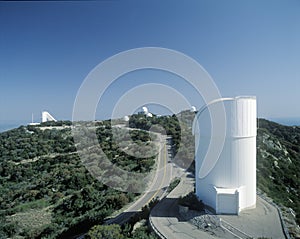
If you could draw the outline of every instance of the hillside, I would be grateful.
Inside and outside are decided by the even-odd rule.
[[[258,119],[257,144],[257,188],[264,195],[270,198],[281,208],[285,222],[292,237],[300,236],[300,229],[298,225],[300,224],[300,202],[299,198],[300,190],[300,126],[286,126],[278,124],[274,122],[263,119]],[[175,162],[182,166],[186,166],[186,164],[191,163],[190,170],[194,171],[194,162],[190,159],[194,159],[194,139],[191,135],[191,125],[194,114],[188,111],[183,111],[177,117],[173,116],[168,118],[161,119],[160,124],[164,126],[168,134],[172,135],[174,144],[173,147],[177,157]],[[177,118],[183,122],[180,135],[177,130],[179,122]],[[135,121],[131,123],[135,127],[145,128],[146,124],[134,124]],[[148,125],[151,125],[150,122],[155,123],[157,119],[148,119]]]
[[[300,225],[300,202],[299,198],[300,190],[300,126],[285,126],[260,118],[257,139],[257,185],[260,190],[273,199],[276,204],[284,206],[288,208],[283,208],[285,219],[290,226],[289,230],[292,235],[296,234],[295,229],[297,225],[293,224],[293,220],[296,220],[297,224]]]
[[[0,134],[0,238],[64,238],[97,224],[102,224],[105,218],[134,199],[137,194],[120,192],[103,184],[94,178],[83,165],[76,151],[71,133],[70,122],[60,122],[43,124],[39,126],[23,126]],[[108,120],[96,124],[98,141],[109,159],[121,168],[127,169],[137,172],[150,172],[155,162],[153,157],[149,157],[142,160],[127,155],[117,148],[116,142],[112,139],[112,129]],[[149,142],[149,134],[143,131],[133,130],[130,135],[136,143]],[[95,124],[91,124],[84,128],[85,132]],[[138,187],[141,182],[131,182]],[[153,145],[148,151],[156,150]],[[82,142],[87,148],[89,142]],[[122,135],[120,130],[119,135]]]
[[[74,234],[94,225],[101,225],[106,217],[110,215],[134,199],[138,194],[120,192],[101,183],[92,176],[83,165],[76,150],[92,147],[88,141],[82,142],[80,147],[75,147],[70,126],[72,122],[59,122],[57,123],[47,123],[40,126],[24,126],[0,134],[0,238],[64,238],[68,235]],[[258,188],[280,206],[290,231],[293,236],[297,234],[295,221],[300,224],[300,203],[299,199],[300,169],[300,127],[288,127],[260,118],[257,140],[257,182]],[[178,115],[148,118],[143,115],[136,115],[132,116],[129,123],[130,127],[160,132],[164,131],[172,137],[170,153],[177,156],[173,161],[181,166],[188,167],[193,170],[194,146],[191,125],[194,114],[187,110]],[[153,157],[144,158],[140,160],[124,153],[113,139],[113,130],[110,125],[111,121],[103,121],[95,123],[86,123],[83,134],[89,134],[89,129],[96,126],[97,139],[109,160],[121,168],[131,171],[142,173],[148,173],[153,169],[155,162]],[[156,150],[155,145],[151,145],[150,135],[144,131],[134,130],[129,135],[134,142],[139,144],[146,143],[150,156]],[[93,151],[86,160],[90,163],[99,160],[98,151]],[[122,142],[129,140],[120,127],[116,133]],[[153,238],[146,229],[142,228],[138,233],[144,238]],[[133,181],[132,187],[141,188],[145,186],[138,181]],[[136,151],[133,145],[124,144],[129,150]],[[127,231],[127,238],[140,238],[131,234]],[[146,156],[148,152],[138,152]],[[180,129],[179,121],[183,122]]]

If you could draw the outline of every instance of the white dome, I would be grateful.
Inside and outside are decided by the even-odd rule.
[[[145,107],[142,107],[142,111],[144,114],[148,114],[148,112],[149,112],[147,107],[143,106]]]
[[[124,118],[124,121],[128,122],[129,120],[129,116],[125,115],[127,116],[124,116],[123,120]]]
[[[150,112],[145,115],[148,117],[153,117],[152,112],[151,114]]]
[[[197,107],[193,106],[190,108],[190,112],[196,112],[196,108]]]

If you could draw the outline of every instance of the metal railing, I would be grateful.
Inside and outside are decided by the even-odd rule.
[[[225,221],[222,219],[221,218],[220,226],[224,229],[238,238],[243,239],[247,239],[252,238],[252,237],[248,235],[244,232],[238,229],[229,223]]]
[[[291,239],[288,229],[284,221],[281,209],[271,200],[265,196],[264,196],[262,192],[258,190],[257,193],[257,195],[261,197],[264,200],[269,203],[277,209],[279,215],[282,228],[286,239]]]
[[[150,226],[154,232],[155,232],[158,237],[159,235],[159,238],[163,239],[167,239],[167,237],[166,237],[161,233],[160,232],[156,227],[152,221],[151,216],[150,214],[149,218],[149,222]]]

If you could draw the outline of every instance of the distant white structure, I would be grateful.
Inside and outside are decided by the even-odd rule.
[[[56,122],[57,121],[49,112],[45,111],[43,111],[42,114],[42,122],[55,121]]]
[[[123,118],[125,122],[128,122],[130,118],[128,117],[130,116],[125,115],[127,116],[123,116],[125,117]]]
[[[214,209],[217,214],[237,214],[242,210],[256,207],[256,136],[257,132],[256,119],[256,97],[237,97],[235,98],[227,98],[216,100],[200,109],[196,116],[198,120],[194,120],[193,131],[195,135],[196,150],[195,159],[196,173],[195,177],[196,183],[196,194],[200,200]],[[206,176],[200,177],[199,172],[207,151],[211,138],[211,126],[210,111],[214,110],[216,105],[224,103],[227,127],[224,147],[215,165]],[[221,137],[214,135],[214,140],[221,140]]]
[[[144,106],[143,108],[142,106],[142,113],[144,113],[146,115],[149,113],[148,108]]]
[[[41,123],[34,122],[34,117],[32,112],[32,118],[31,123],[28,124],[31,125],[39,125]]]
[[[193,106],[190,108],[190,112],[196,112],[196,108],[197,107]]]
[[[147,116],[148,117],[153,117],[153,114],[149,112],[148,108],[144,106],[145,107],[142,107],[141,113]]]

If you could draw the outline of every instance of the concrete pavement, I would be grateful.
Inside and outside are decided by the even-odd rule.
[[[272,205],[267,202],[263,199],[257,195],[257,204],[255,209],[252,209],[243,211],[238,215],[220,215],[219,217],[223,220],[229,223],[233,226],[238,228],[242,231],[254,238],[261,237],[265,237],[275,239],[282,239],[286,237],[283,232],[281,223],[279,215],[277,209]]]
[[[194,190],[194,180],[184,175],[179,185],[165,198],[161,202],[155,206],[151,212],[149,220],[153,228],[161,234],[161,238],[176,239],[206,238],[210,239],[215,238],[250,238],[246,234],[253,238],[264,237],[276,239],[281,239],[285,238],[282,228],[280,218],[277,209],[273,206],[258,196],[257,197],[257,205],[256,209],[246,210],[240,213],[240,215],[216,215],[222,220],[223,228],[225,230],[218,230],[218,232],[200,230],[194,225],[192,225],[190,219],[198,217],[194,210],[191,214],[194,213],[193,217],[184,219],[184,217],[178,213],[177,199],[181,196],[185,195]],[[236,235],[239,230],[239,237],[234,236],[231,232],[235,233]],[[201,215],[199,212],[199,218]]]
[[[150,216],[150,220],[152,224],[163,236],[163,238],[173,239],[174,238],[187,239],[204,238],[210,239],[214,239],[215,237],[208,234],[203,231],[198,230],[197,227],[191,224],[184,221],[181,221],[178,212],[177,204],[177,200],[181,195],[183,196],[187,194],[191,191],[193,191],[193,179],[183,176],[178,186],[165,198],[161,202],[155,206],[151,212]]]

